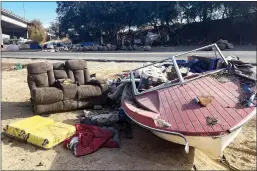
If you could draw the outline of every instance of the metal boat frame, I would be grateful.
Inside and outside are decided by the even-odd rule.
[[[130,71],[130,82],[131,80],[134,95],[138,95],[153,91],[177,85],[185,84],[186,83],[204,76],[215,73],[225,70],[224,68],[208,72],[205,72],[205,73],[190,79],[186,80],[184,80],[180,71],[177,63],[175,59],[175,57],[177,57],[188,54],[194,52],[202,50],[209,48],[212,48],[216,55],[216,49],[224,61],[226,65],[227,66],[228,66],[228,62],[220,50],[216,43],[214,43],[200,48],[189,51],[173,56],[167,58],[163,60],[158,61],[144,66],[140,67]],[[142,92],[138,92],[138,91],[136,88],[135,80],[133,72],[140,69],[159,63],[166,61],[169,61],[167,60],[171,60],[176,70],[177,75],[179,79],[179,82],[177,83],[171,84],[171,81],[169,81],[160,85],[147,90]]]

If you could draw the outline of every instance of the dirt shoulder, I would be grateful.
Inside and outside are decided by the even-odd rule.
[[[84,170],[88,169],[93,170],[114,170],[112,169],[127,170],[191,170],[194,163],[198,169],[205,170],[225,170],[227,169],[197,149],[191,148],[189,154],[185,154],[184,146],[172,143],[164,140],[156,136],[150,132],[133,124],[133,139],[126,139],[121,136],[121,147],[117,149],[105,149],[103,148],[92,154],[77,158],[68,150],[59,145],[52,149],[48,150],[43,150],[32,145],[23,143],[8,137],[2,137],[2,170],[9,170],[20,169],[29,170]],[[16,70],[7,70],[2,70],[2,127],[14,121],[33,116],[32,110],[29,99],[30,95],[26,80],[27,73],[26,69]],[[256,117],[245,126],[239,136],[225,149],[225,154],[231,165],[239,169],[256,170]],[[140,63],[134,63],[96,62],[87,62],[91,73],[96,73],[97,77],[112,78],[116,74],[126,70],[140,66]],[[70,124],[76,123],[78,116],[82,114],[81,110],[74,111],[48,115],[55,120]],[[45,61],[47,60],[26,60],[2,59],[2,67],[7,68],[17,63],[25,64],[33,62]],[[42,166],[37,166],[41,162]],[[57,61],[48,61],[52,63]]]

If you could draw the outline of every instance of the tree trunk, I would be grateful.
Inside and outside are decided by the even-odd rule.
[[[171,34],[170,29],[170,25],[168,21],[169,20],[166,20],[166,24],[168,29],[168,34],[170,40]],[[166,41],[169,42],[169,40]]]
[[[207,11],[207,10],[206,7],[203,11],[203,16],[202,14],[203,18],[203,22],[207,20],[207,14],[208,16]]]
[[[130,19],[129,24],[129,31],[130,33],[131,23],[132,21]]]
[[[228,8],[224,7],[224,11],[222,15],[222,19],[226,18],[225,17],[225,14],[227,9]]]

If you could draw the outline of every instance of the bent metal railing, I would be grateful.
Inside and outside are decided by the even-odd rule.
[[[157,61],[147,65],[134,69],[130,71],[130,82],[131,80],[134,95],[138,95],[153,91],[177,85],[180,85],[186,83],[204,76],[222,71],[225,69],[220,69],[213,71],[207,72],[203,74],[193,78],[186,80],[184,80],[177,64],[175,57],[178,57],[184,55],[201,50],[209,48],[214,48],[211,50],[214,50],[216,52],[215,50],[217,50],[221,57],[224,61],[227,66],[228,64],[228,62],[220,50],[216,43],[214,43],[200,48],[189,51],[173,56],[167,58],[163,60]],[[171,85],[171,81],[166,82],[162,84],[139,93],[136,87],[135,80],[133,72],[139,69],[141,69],[152,65],[166,61],[168,60],[172,60],[172,62],[175,68],[177,75],[179,79],[179,82],[172,84]]]

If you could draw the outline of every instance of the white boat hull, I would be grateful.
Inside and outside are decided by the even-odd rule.
[[[229,145],[240,132],[242,128],[243,127],[241,127],[231,133],[225,135],[219,136],[184,136],[187,138],[189,145],[190,146],[194,147],[202,151],[208,155],[210,157],[214,159],[220,159],[220,157],[222,157],[224,149]],[[153,133],[159,137],[168,141],[173,142],[179,144],[185,145],[185,141],[181,137],[174,135],[163,133],[155,131],[152,131]]]

